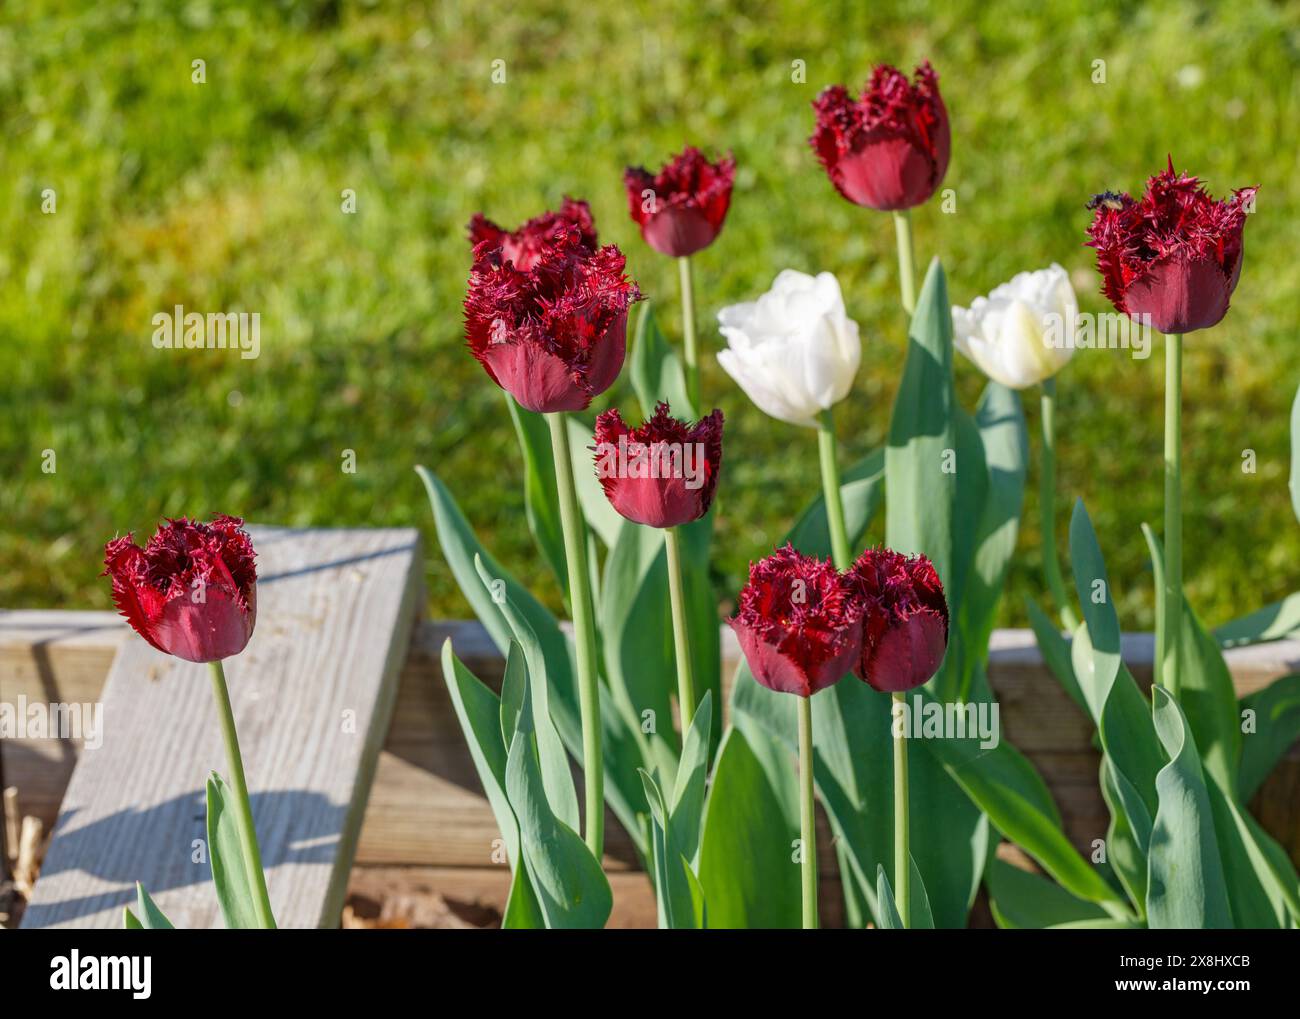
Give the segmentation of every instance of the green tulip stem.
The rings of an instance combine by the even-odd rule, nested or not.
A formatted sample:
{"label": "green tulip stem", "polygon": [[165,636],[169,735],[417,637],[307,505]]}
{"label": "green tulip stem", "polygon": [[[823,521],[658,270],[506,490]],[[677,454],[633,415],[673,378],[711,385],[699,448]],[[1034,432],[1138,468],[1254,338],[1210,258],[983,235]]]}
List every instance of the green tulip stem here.
{"label": "green tulip stem", "polygon": [[692,264],[689,256],[678,257],[682,312],[685,372],[686,376],[687,394],[692,404],[691,413],[696,415],[700,406],[700,386],[693,287]]}
{"label": "green tulip stem", "polygon": [[834,564],[838,570],[847,570],[853,561],[848,541],[842,500],[840,476],[837,461],[837,450],[832,411],[828,409],[821,412],[818,418],[818,432],[821,476]]}
{"label": "green tulip stem", "polygon": [[806,929],[818,929],[818,889],[813,758],[812,708],[811,697],[798,697],[799,786],[800,790],[802,925]]}
{"label": "green tulip stem", "polygon": [[585,792],[585,842],[597,861],[602,860],[604,811],[599,692],[595,626],[586,549],[586,528],[577,499],[566,417],[562,411],[545,414],[550,427],[575,638],[577,673],[583,745],[583,768]]}
{"label": "green tulip stem", "polygon": [[1077,627],[1078,623],[1066,592],[1058,559],[1055,536],[1055,512],[1056,500],[1055,411],[1056,386],[1054,377],[1042,381],[1040,425],[1041,433],[1040,489],[1039,494],[1043,566],[1046,583],[1056,604],[1060,620],[1064,628],[1072,634]]}
{"label": "green tulip stem", "polygon": [[906,313],[911,316],[915,309],[915,273],[912,229],[909,210],[904,209],[893,211],[897,242],[901,301]]}
{"label": "green tulip stem", "polygon": [[231,776],[231,783],[237,802],[236,821],[246,877],[254,897],[254,905],[262,929],[275,929],[276,925],[272,912],[256,833],[232,708],[222,662],[218,659],[210,662],[212,683]]}
{"label": "green tulip stem", "polygon": [[681,562],[680,538],[677,527],[667,527],[664,531],[669,579],[669,588],[677,672],[679,708],[683,737],[690,726],[696,705],[694,689],[693,676]]}
{"label": "green tulip stem", "polygon": [[894,714],[893,736],[894,788],[894,832],[895,854],[894,862],[895,882],[894,888],[896,904],[903,928],[911,928],[910,869],[910,847],[907,738],[903,722],[906,703],[906,692],[899,691],[892,694]]}
{"label": "green tulip stem", "polygon": [[1164,528],[1165,586],[1163,605],[1163,644],[1160,673],[1166,688],[1177,698],[1181,676],[1181,657],[1180,636],[1183,604],[1182,587],[1181,444],[1182,334],[1168,334],[1167,339],[1166,359],[1164,461],[1165,485]]}

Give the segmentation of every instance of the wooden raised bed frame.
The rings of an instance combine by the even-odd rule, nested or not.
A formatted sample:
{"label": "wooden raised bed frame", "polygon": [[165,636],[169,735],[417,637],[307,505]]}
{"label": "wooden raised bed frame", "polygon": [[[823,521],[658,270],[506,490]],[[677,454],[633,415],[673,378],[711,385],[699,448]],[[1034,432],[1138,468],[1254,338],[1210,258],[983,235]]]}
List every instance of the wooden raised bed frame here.
{"label": "wooden raised bed frame", "polygon": [[[442,679],[438,653],[447,637],[467,666],[489,684],[499,683],[503,662],[482,628],[475,622],[430,622],[417,619],[398,681],[395,703],[374,774],[353,858],[340,863],[349,869],[348,894],[370,900],[438,894],[448,901],[502,907],[508,887],[508,868],[492,861],[498,831],[481,790]],[[1092,726],[1046,671],[1029,631],[1001,630],[993,635],[988,675],[1001,703],[1002,732],[1040,769],[1058,803],[1071,840],[1084,851],[1105,834],[1107,814],[1097,787],[1099,757],[1091,745]],[[120,618],[108,612],[0,611],[0,701],[85,702],[97,700],[112,663],[125,641],[137,641]],[[19,790],[21,810],[53,826],[79,750],[74,741],[9,741],[3,743],[5,781]],[[1250,805],[1267,830],[1300,862],[1300,747],[1298,743],[1283,759]],[[654,900],[626,836],[610,815],[606,864],[615,896],[613,927],[654,927]],[[1300,669],[1300,642],[1284,641],[1226,652],[1239,696],[1257,690],[1275,678]],[[823,818],[822,857],[824,923],[838,925],[842,916],[834,856]],[[1149,682],[1152,641],[1148,634],[1125,638],[1125,659],[1141,682]],[[723,629],[724,676],[732,673],[737,652],[730,630]],[[275,778],[250,772],[252,790]]]}

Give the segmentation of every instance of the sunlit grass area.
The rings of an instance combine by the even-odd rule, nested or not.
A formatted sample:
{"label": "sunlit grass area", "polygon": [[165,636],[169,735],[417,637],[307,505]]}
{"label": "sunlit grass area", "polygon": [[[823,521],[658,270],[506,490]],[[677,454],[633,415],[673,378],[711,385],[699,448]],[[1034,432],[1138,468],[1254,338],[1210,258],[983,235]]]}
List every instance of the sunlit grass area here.
{"label": "sunlit grass area", "polygon": [[[704,393],[728,418],[716,545],[718,597],[731,598],[749,561],[779,538],[818,486],[813,437],[762,416],[715,364],[717,308],[759,294],[782,267],[836,272],[865,339],[863,373],[838,415],[846,462],[882,443],[905,349],[890,220],[840,200],[808,150],[812,97],[831,81],[860,85],[874,63],[934,61],[953,119],[952,214],[933,203],[915,214],[918,255],[943,257],[953,299],[962,304],[1021,270],[1059,262],[1072,272],[1085,311],[1105,311],[1084,241],[1087,197],[1105,188],[1136,190],[1167,158],[1205,177],[1214,193],[1259,184],[1258,210],[1246,226],[1246,269],[1225,323],[1187,339],[1185,433],[1187,588],[1202,616],[1217,623],[1294,589],[1300,532],[1287,496],[1289,407],[1300,377],[1300,275],[1294,249],[1300,186],[1294,132],[1300,117],[1300,8],[1259,1],[1215,3],[742,3],[91,3],[27,0],[0,23],[0,519],[0,602],[8,606],[108,607],[107,586],[96,577],[104,539],[170,515],[238,512],[255,521],[314,526],[415,525],[434,537],[415,462],[438,471],[495,554],[556,606],[559,595],[525,528],[520,462],[502,395],[463,348],[460,305],[469,262],[464,224],[476,210],[511,226],[572,194],[591,201],[602,240],[619,243],[671,338],[679,336],[674,267],[643,244],[627,214],[620,173],[627,163],[655,164],[687,142],[735,154],[740,168],[730,217],[719,241],[695,260],[705,356]],[[1151,578],[1139,524],[1160,522],[1162,350],[1141,361],[1120,350],[1081,352],[1059,378],[1060,533],[1075,496],[1087,500],[1127,626],[1151,625]],[[261,313],[261,356],[153,349],[151,316],[174,307]],[[1041,597],[1034,475],[1003,622],[1021,623],[1025,597]],[[470,614],[435,550],[428,556],[431,611],[448,617]],[[959,392],[972,407],[984,380],[961,361]],[[1037,393],[1025,393],[1031,429],[1037,426]],[[345,188],[356,193],[356,214],[342,212]],[[626,387],[609,396],[632,406]]]}

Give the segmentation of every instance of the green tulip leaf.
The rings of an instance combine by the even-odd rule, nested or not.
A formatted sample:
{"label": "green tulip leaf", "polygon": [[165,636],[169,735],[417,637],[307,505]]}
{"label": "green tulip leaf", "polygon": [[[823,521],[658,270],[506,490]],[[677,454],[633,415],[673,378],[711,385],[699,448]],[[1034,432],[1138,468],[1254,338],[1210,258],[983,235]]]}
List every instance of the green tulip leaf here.
{"label": "green tulip leaf", "polygon": [[724,736],[707,799],[700,855],[699,880],[708,904],[709,926],[716,929],[751,928],[799,928],[801,924],[801,896],[799,867],[792,856],[799,829],[789,827],[779,800],[772,790],[762,766],[739,729],[731,728]]}
{"label": "green tulip leaf", "polygon": [[1169,760],[1156,777],[1159,806],[1153,823],[1148,860],[1147,920],[1152,929],[1215,929],[1232,927],[1232,918],[1226,892],[1225,877],[1217,843],[1211,803],[1192,733],[1178,704],[1162,686],[1153,686],[1155,728]]}
{"label": "green tulip leaf", "polygon": [[1283,599],[1216,628],[1212,634],[1222,648],[1228,649],[1300,636],[1300,592],[1295,592]]}
{"label": "green tulip leaf", "polygon": [[528,526],[544,558],[550,567],[566,599],[568,595],[567,562],[558,507],[559,503],[549,426],[542,415],[520,407],[511,395],[503,393],[516,433],[524,463],[525,514]]}
{"label": "green tulip leaf", "polygon": [[1262,689],[1243,698],[1240,703],[1242,710],[1252,712],[1253,731],[1244,735],[1238,783],[1240,801],[1249,801],[1283,755],[1300,737],[1300,675],[1292,674],[1278,679]]}
{"label": "green tulip leaf", "polygon": [[667,401],[676,417],[695,421],[701,414],[689,399],[683,365],[659,328],[650,301],[643,302],[638,316],[630,356],[629,375],[642,410],[643,419],[652,416],[658,401]]}
{"label": "green tulip leaf", "polygon": [[158,907],[141,883],[137,882],[137,901],[136,910],[134,914],[129,908],[125,910],[124,922],[127,929],[174,929],[174,926]]}
{"label": "green tulip leaf", "polygon": [[990,897],[990,907],[998,927],[1006,929],[1042,929],[1075,922],[1114,920],[1094,902],[1077,897],[1049,879],[995,858],[990,863],[986,876]]}
{"label": "green tulip leaf", "polygon": [[[216,772],[211,772],[206,785],[206,824],[209,861],[217,899],[227,929],[256,929],[261,927],[255,903],[254,891],[245,867],[237,820],[239,808],[235,795]],[[142,924],[147,918],[140,917]]]}

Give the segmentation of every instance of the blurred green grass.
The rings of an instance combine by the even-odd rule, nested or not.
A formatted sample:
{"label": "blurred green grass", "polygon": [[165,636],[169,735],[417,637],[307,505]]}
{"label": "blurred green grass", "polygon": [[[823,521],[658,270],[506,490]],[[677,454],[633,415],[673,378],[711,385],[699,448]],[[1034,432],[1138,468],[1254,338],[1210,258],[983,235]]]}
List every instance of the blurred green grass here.
{"label": "blurred green grass", "polygon": [[[103,540],[129,528],[149,532],[162,516],[226,511],[291,525],[418,525],[432,541],[431,518],[412,465],[422,461],[443,476],[494,553],[555,605],[559,598],[524,526],[520,463],[501,395],[462,347],[460,308],[468,260],[464,223],[477,209],[510,226],[571,194],[591,200],[603,241],[618,242],[671,337],[677,335],[674,267],[644,246],[627,216],[620,175],[627,163],[654,164],[687,141],[736,154],[740,167],[732,210],[721,240],[695,260],[706,351],[716,350],[715,310],[761,292],[783,266],[836,272],[865,339],[863,372],[838,418],[846,462],[882,442],[904,350],[890,220],[839,200],[807,149],[813,95],[834,80],[859,87],[874,63],[934,60],[953,119],[955,215],[930,205],[915,214],[919,257],[941,253],[959,304],[1024,269],[1059,261],[1075,274],[1084,310],[1102,311],[1083,238],[1085,200],[1099,189],[1136,189],[1171,154],[1223,195],[1231,186],[1262,185],[1241,284],[1224,324],[1187,341],[1185,431],[1187,582],[1194,604],[1214,623],[1291,591],[1300,532],[1287,500],[1288,410],[1299,374],[1300,278],[1292,241],[1300,189],[1294,131],[1300,120],[1300,6],[1271,3],[840,3],[763,2],[567,3],[85,3],[27,0],[0,25],[0,465],[0,605],[107,607],[107,586],[97,578]],[[1151,625],[1150,573],[1138,524],[1161,519],[1161,355],[1140,362],[1121,352],[1081,352],[1060,378],[1060,541],[1074,497],[1088,501],[1127,626]],[[704,392],[727,413],[727,454],[717,531],[718,590],[725,601],[818,488],[812,438],[759,414],[707,356]],[[262,313],[262,357],[153,350],[151,316],[172,306]],[[1025,597],[1041,597],[1034,475],[1003,622],[1023,622]],[[435,548],[428,558],[431,611],[449,617],[469,614]],[[961,361],[959,392],[972,407],[983,378]],[[357,215],[340,213],[343,188],[357,192]],[[45,188],[57,191],[57,214],[40,213]],[[57,474],[42,473],[42,450],[57,452]],[[190,82],[194,59],[206,60],[206,84]],[[1242,473],[1244,449],[1256,451],[1257,474]],[[492,83],[493,60],[505,60],[506,83]],[[806,62],[806,84],[791,81],[794,60]],[[1106,84],[1093,83],[1094,60],[1106,61]],[[347,449],[356,451],[357,473],[340,469]]]}

